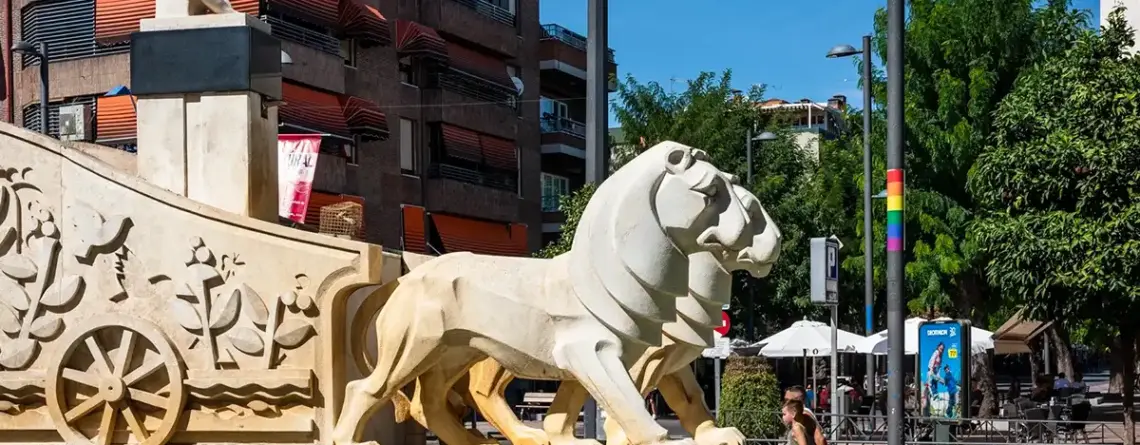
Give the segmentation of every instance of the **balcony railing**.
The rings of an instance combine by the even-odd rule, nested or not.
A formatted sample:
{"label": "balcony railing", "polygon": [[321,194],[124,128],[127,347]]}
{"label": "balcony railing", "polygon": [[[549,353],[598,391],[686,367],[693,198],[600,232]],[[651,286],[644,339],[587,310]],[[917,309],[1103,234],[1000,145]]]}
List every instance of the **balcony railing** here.
{"label": "balcony railing", "polygon": [[829,130],[826,124],[819,123],[821,124],[798,124],[790,126],[790,129],[794,131],[800,131],[821,132]]}
{"label": "balcony railing", "polygon": [[556,212],[560,211],[560,205],[563,195],[545,195],[541,197],[542,212]]}
{"label": "balcony railing", "polygon": [[495,103],[514,109],[517,105],[517,92],[478,76],[450,66],[435,74],[435,87],[457,92],[461,94],[481,101]]}
{"label": "balcony railing", "polygon": [[506,9],[500,7],[483,0],[453,0],[460,4],[464,5],[473,9],[479,13],[492,19],[513,27],[515,23],[516,18],[515,14]]}
{"label": "balcony railing", "polygon": [[478,166],[466,167],[444,162],[432,163],[428,171],[429,177],[449,179],[512,192],[518,192],[518,172],[499,169],[486,166]]}
{"label": "balcony railing", "polygon": [[[554,39],[562,42],[583,52],[587,52],[587,37],[556,24],[547,24],[542,26],[542,39]],[[607,49],[607,61],[613,63],[615,59],[613,49]]]}
{"label": "balcony railing", "polygon": [[551,117],[541,119],[541,131],[543,134],[558,133],[566,133],[581,138],[585,138],[585,124],[581,122],[575,121],[567,118]]}
{"label": "balcony railing", "polygon": [[290,23],[280,18],[266,15],[260,18],[271,26],[271,34],[279,39],[303,45],[327,53],[340,56],[340,40],[332,35],[312,30],[296,24]]}

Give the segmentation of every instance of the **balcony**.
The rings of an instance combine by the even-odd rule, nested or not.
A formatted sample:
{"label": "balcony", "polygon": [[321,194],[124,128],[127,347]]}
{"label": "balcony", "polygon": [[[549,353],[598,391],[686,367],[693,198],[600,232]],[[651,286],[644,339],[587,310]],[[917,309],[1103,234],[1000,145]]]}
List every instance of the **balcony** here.
{"label": "balcony", "polygon": [[585,158],[585,135],[586,127],[584,123],[570,119],[550,116],[541,120],[541,146],[544,164],[556,165],[566,167],[579,166]]}
{"label": "balcony", "polygon": [[297,24],[291,23],[281,18],[269,15],[264,15],[260,18],[270,25],[272,35],[284,41],[296,43],[325,53],[340,56],[340,39],[324,32],[320,32]]}
{"label": "balcony", "polygon": [[[542,26],[542,35],[541,39],[545,40],[550,39],[559,41],[567,45],[584,53],[587,53],[587,37],[556,24],[547,24]],[[615,63],[614,51],[611,49],[607,49],[607,61],[611,63]]]}
{"label": "balcony", "polygon": [[542,212],[559,212],[560,210],[561,195],[545,195],[541,197]]}
{"label": "balcony", "polygon": [[584,123],[567,118],[561,117],[548,117],[541,120],[541,130],[543,134],[548,134],[561,133],[571,135],[584,140],[586,128]]}
{"label": "balcony", "polygon": [[499,169],[485,165],[472,164],[461,160],[457,162],[445,160],[441,162],[432,163],[428,170],[429,177],[435,179],[448,179],[511,192],[517,192],[518,186],[518,172]]}
{"label": "balcony", "polygon": [[[543,26],[542,38],[540,42],[540,57],[541,83],[544,89],[555,89],[572,96],[581,95],[586,87],[587,49],[587,41],[586,37],[558,25],[549,24]],[[617,90],[616,75],[617,71],[613,49],[607,51],[607,72],[610,78],[607,88],[612,92]]]}
{"label": "balcony", "polygon": [[517,92],[511,89],[482,77],[454,67],[447,67],[435,73],[429,77],[429,88],[438,88],[456,92],[463,95],[482,102],[494,103],[513,110],[517,107]]}
{"label": "balcony", "polygon": [[489,2],[481,0],[451,0],[457,3],[475,10],[476,12],[489,18],[509,26],[515,26],[515,22],[516,18],[515,14],[506,9],[495,5]]}

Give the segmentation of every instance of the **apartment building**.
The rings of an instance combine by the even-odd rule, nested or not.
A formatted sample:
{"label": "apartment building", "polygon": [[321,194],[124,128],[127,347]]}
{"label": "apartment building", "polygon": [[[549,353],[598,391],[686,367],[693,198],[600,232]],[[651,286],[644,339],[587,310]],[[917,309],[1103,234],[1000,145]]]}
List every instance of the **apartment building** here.
{"label": "apartment building", "polygon": [[[559,209],[560,198],[582,187],[585,181],[586,156],[585,147],[587,37],[556,24],[543,24],[539,51],[540,88],[541,100],[540,117],[541,127],[541,175],[542,245],[558,240],[565,217]],[[610,80],[608,87],[611,92],[616,90],[616,65],[612,49],[607,52],[607,70]]]}
{"label": "apartment building", "polygon": [[[536,0],[232,0],[234,8],[267,22],[294,63],[284,66],[283,103],[279,109],[280,133],[323,134],[312,200],[304,228],[317,231],[323,207],[346,202],[362,204],[363,221],[354,237],[400,249],[421,252],[469,251],[522,256],[540,247],[542,223],[540,173],[542,162],[539,112],[540,42],[545,42]],[[134,102],[129,89],[129,36],[141,19],[154,16],[155,0],[12,0],[1,21],[6,87],[0,105],[3,119],[32,129],[40,126],[38,61],[6,50],[18,41],[48,42],[50,57],[51,106],[47,117],[52,133],[62,139],[85,140],[136,151]]]}
{"label": "apartment building", "polygon": [[816,102],[805,98],[793,103],[780,99],[770,99],[760,103],[761,112],[775,114],[777,121],[790,127],[795,135],[797,144],[805,151],[818,160],[820,138],[829,139],[836,137],[846,128],[844,118],[847,106],[847,98],[842,95],[834,95],[825,102]]}

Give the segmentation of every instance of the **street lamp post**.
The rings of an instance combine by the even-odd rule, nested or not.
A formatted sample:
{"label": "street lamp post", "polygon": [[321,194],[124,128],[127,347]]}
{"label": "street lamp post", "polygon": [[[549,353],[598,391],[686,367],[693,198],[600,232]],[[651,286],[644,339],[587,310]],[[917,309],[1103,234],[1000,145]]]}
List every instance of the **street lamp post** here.
{"label": "street lamp post", "polygon": [[[862,84],[864,101],[863,106],[863,153],[864,175],[863,181],[864,235],[864,249],[865,325],[867,336],[874,335],[873,312],[874,301],[873,286],[873,265],[872,206],[871,181],[872,173],[871,132],[871,110],[873,102],[872,94],[871,35],[865,35],[862,40],[862,47],[861,51],[849,45],[840,45],[832,48],[826,56],[830,58],[839,58],[862,54],[863,61]],[[869,394],[876,394],[876,383],[874,378],[875,360],[873,355],[867,354],[865,378]]]}
{"label": "street lamp post", "polygon": [[49,135],[49,114],[48,107],[50,95],[49,72],[49,54],[47,42],[41,41],[35,45],[25,41],[19,41],[12,46],[12,51],[18,54],[32,56],[39,59],[40,95],[40,130],[42,134]]}
{"label": "street lamp post", "polygon": [[904,133],[905,125],[904,104],[905,20],[905,0],[887,0],[887,116],[888,120],[886,165],[887,169],[887,290],[888,366],[888,445],[904,445],[903,362],[904,358],[905,330],[903,293],[905,284],[904,241]]}
{"label": "street lamp post", "polygon": [[[763,143],[776,140],[778,138],[774,133],[766,131],[754,137],[753,136],[754,128],[750,126],[747,131],[746,146],[746,156],[747,172],[746,182],[750,188],[753,184],[752,180],[753,174],[753,142]],[[746,323],[746,336],[749,342],[754,341],[754,318],[755,286],[749,285],[748,317]],[[753,280],[755,278],[748,278]]]}

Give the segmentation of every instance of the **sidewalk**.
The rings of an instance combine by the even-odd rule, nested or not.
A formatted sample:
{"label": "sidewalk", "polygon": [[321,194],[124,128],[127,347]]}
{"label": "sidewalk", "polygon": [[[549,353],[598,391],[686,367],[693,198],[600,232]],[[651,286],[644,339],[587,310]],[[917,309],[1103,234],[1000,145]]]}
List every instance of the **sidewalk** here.
{"label": "sidewalk", "polygon": [[[660,425],[668,430],[671,438],[678,438],[688,436],[676,418],[662,418],[657,421]],[[506,444],[510,443],[491,425],[485,421],[478,421],[477,426],[478,430],[489,437],[498,439],[501,443]],[[542,422],[530,420],[524,422],[527,426],[540,429],[542,428]],[[583,422],[578,422],[576,428],[576,436],[583,437]],[[436,437],[429,435],[427,444],[438,444],[439,442]],[[470,422],[465,424],[469,426]]]}

